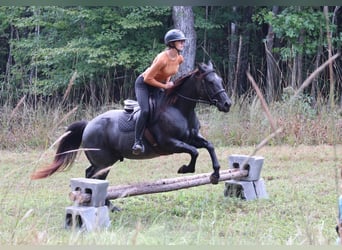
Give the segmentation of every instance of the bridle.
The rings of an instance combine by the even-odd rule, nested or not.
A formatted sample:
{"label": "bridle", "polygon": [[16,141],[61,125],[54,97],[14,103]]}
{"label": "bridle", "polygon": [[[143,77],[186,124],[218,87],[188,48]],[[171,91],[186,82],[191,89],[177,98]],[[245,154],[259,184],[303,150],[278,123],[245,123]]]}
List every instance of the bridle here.
{"label": "bridle", "polygon": [[[205,72],[196,77],[197,78],[200,80],[201,80],[201,88],[203,88],[204,89],[207,96],[208,100],[200,99],[202,98],[197,99],[185,96],[176,91],[176,94],[180,97],[186,100],[193,102],[198,102],[207,104],[212,105],[216,105],[218,101],[215,97],[223,92],[225,92],[225,89],[223,88],[220,89],[211,95],[210,94],[207,85],[205,82],[204,78],[210,74],[213,73],[215,73],[215,70],[212,70]],[[193,77],[195,74],[192,76]],[[196,73],[195,71],[194,73]]]}

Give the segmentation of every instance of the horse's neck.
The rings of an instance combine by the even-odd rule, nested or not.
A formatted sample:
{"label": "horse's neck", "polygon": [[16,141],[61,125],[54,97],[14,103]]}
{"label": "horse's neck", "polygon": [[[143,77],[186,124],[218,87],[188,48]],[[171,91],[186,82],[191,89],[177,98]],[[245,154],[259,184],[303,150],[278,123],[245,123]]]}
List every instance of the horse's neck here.
{"label": "horse's neck", "polygon": [[170,106],[172,106],[180,110],[182,113],[187,114],[193,112],[193,111],[196,106],[197,100],[198,98],[195,84],[195,80],[193,78],[190,77],[183,80],[185,81],[181,84],[177,84],[179,85],[169,93],[168,92],[165,96],[165,103]]}
{"label": "horse's neck", "polygon": [[[179,84],[174,90],[170,91],[163,91],[156,89],[153,93],[153,97],[150,101],[150,111],[151,109],[150,125],[156,123],[162,113],[171,107],[176,109],[180,111],[183,115],[185,117],[189,120],[194,116],[196,116],[194,110],[196,106],[196,95],[194,95],[195,91],[195,86],[190,85],[195,83],[191,81],[190,82]],[[192,87],[192,91],[188,90]]]}

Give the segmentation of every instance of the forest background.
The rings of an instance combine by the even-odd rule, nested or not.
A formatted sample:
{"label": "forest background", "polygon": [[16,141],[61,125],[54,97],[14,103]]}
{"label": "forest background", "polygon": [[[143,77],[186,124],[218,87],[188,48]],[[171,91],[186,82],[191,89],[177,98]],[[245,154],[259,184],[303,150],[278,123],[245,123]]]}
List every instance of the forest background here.
{"label": "forest background", "polygon": [[[93,7],[21,6],[0,6],[0,101],[2,132],[1,148],[11,148],[19,138],[14,139],[18,131],[37,118],[37,110],[49,108],[39,114],[46,116],[55,109],[62,112],[59,119],[69,112],[75,112],[72,121],[84,116],[84,110],[94,109],[97,113],[107,107],[122,103],[124,99],[135,99],[134,84],[136,77],[148,67],[156,55],[165,48],[163,41],[164,34],[171,28],[181,28],[188,39],[183,53],[186,60],[176,78],[193,70],[198,62],[212,60],[218,73],[224,80],[225,87],[237,107],[253,106],[255,92],[245,73],[249,71],[254,78],[270,106],[282,103],[287,110],[289,105],[285,104],[307,77],[332,55],[341,53],[342,37],[342,8],[338,6],[285,6],[176,6],[162,7],[142,6],[138,7],[120,6]],[[317,75],[300,96],[300,118],[296,112],[290,119],[294,124],[288,125],[294,133],[304,124],[303,119],[311,121],[309,128],[322,130],[326,134],[331,124],[322,114],[327,113],[334,115],[333,130],[335,135],[311,136],[310,143],[328,143],[341,130],[342,82],[342,61],[341,56]],[[284,115],[279,109],[275,112],[280,115],[278,121],[282,126],[286,123]],[[243,140],[239,138],[233,141],[238,144]],[[58,118],[49,116],[51,121]],[[30,140],[31,144],[41,145]],[[82,108],[74,111],[75,106]],[[14,124],[20,125],[16,130]],[[317,119],[324,121],[318,124]],[[24,106],[27,113],[23,113]]]}

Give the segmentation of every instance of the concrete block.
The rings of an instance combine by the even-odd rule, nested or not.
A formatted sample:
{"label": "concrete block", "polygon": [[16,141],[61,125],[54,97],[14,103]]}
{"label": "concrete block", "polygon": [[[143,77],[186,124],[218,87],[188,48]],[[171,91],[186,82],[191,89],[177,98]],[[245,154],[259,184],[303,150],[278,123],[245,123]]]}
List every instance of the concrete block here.
{"label": "concrete block", "polygon": [[257,181],[253,181],[254,187],[255,187],[256,195],[258,199],[263,199],[261,198],[267,199],[269,198],[268,193],[266,191],[265,183],[263,179],[261,178]]}
{"label": "concrete block", "polygon": [[264,198],[268,198],[268,195],[266,191],[263,179],[262,178],[256,181],[244,181],[230,180],[225,182],[224,196],[227,197],[234,197],[239,198],[243,200],[252,200]]}
{"label": "concrete block", "polygon": [[105,205],[106,195],[107,197],[107,191],[109,183],[107,180],[101,180],[86,178],[72,178],[70,184],[72,191],[79,191],[82,193],[86,193],[91,194],[91,200],[85,204],[77,204],[79,205],[95,207],[100,207]]}
{"label": "concrete block", "polygon": [[105,228],[110,226],[109,212],[107,206],[96,207],[74,206],[69,206],[71,207],[66,207],[65,226],[66,229],[86,231],[90,232],[98,229]]}
{"label": "concrete block", "polygon": [[247,177],[243,177],[239,180],[248,181],[256,181],[260,179],[261,170],[263,165],[264,159],[263,157],[259,156],[254,156],[250,157],[247,155],[241,155],[233,154],[228,157],[228,165],[229,169],[233,169],[238,168],[245,169],[249,170],[249,173]]}

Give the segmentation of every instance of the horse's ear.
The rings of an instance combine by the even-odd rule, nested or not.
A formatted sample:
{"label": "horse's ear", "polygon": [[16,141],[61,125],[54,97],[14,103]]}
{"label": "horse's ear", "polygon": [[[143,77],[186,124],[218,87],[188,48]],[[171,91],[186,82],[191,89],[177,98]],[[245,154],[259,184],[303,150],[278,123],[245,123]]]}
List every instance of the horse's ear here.
{"label": "horse's ear", "polygon": [[210,59],[208,62],[208,64],[203,63],[202,61],[202,63],[198,63],[198,68],[199,66],[200,71],[205,72],[209,70],[213,70],[213,65]]}
{"label": "horse's ear", "polygon": [[202,62],[197,64],[200,71],[204,72],[206,68],[206,64],[205,64]]}
{"label": "horse's ear", "polygon": [[213,65],[210,59],[208,62],[208,68],[213,69]]}

